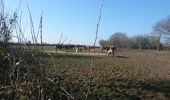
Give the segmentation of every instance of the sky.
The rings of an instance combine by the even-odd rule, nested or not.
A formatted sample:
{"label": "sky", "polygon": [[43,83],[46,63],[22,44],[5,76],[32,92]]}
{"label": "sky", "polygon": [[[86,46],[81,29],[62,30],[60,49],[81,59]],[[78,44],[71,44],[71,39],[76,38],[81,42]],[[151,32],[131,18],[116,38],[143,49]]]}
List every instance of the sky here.
{"label": "sky", "polygon": [[[63,37],[61,40],[62,42],[66,38],[65,44],[70,42],[73,44],[92,45],[94,42],[98,18],[99,16],[99,11],[101,3],[101,0],[22,0],[20,8],[20,15],[22,11],[22,24],[24,32],[26,37],[31,40],[30,28],[30,24],[29,13],[27,8],[27,4],[29,6],[32,16],[35,29],[36,31],[40,21],[40,17],[43,10],[43,41],[47,43],[58,43],[63,32]],[[97,45],[99,45],[98,41],[102,39],[108,39],[110,35],[114,34],[116,32],[122,32],[126,33],[130,37],[137,35],[148,34],[148,35],[152,32],[152,28],[155,23],[160,20],[170,15],[170,0],[105,0],[102,12],[102,15],[100,23],[98,36]],[[17,8],[19,4],[20,0],[4,0],[6,7],[6,11],[11,12]]]}

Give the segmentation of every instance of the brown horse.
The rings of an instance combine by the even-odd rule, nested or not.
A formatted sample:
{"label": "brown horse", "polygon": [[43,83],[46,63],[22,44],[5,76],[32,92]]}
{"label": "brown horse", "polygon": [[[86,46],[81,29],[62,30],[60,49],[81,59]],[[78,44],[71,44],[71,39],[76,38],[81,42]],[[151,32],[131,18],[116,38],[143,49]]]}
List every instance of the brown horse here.
{"label": "brown horse", "polygon": [[[111,53],[113,57],[115,55],[115,52],[116,52],[116,47],[115,46],[100,45],[100,50],[102,54],[104,52],[104,50],[106,50],[108,54],[108,57]],[[110,51],[109,50],[110,50]],[[109,51],[109,52],[108,52]]]}
{"label": "brown horse", "polygon": [[109,50],[111,46],[104,45],[100,45],[100,50],[102,54],[104,51],[104,50],[108,51]]}
{"label": "brown horse", "polygon": [[103,52],[103,51],[107,49],[107,46],[105,45],[100,45],[100,50],[102,54]]}
{"label": "brown horse", "polygon": [[95,47],[92,46],[84,45],[84,50],[85,48],[86,52],[88,51],[89,53],[91,49]]}

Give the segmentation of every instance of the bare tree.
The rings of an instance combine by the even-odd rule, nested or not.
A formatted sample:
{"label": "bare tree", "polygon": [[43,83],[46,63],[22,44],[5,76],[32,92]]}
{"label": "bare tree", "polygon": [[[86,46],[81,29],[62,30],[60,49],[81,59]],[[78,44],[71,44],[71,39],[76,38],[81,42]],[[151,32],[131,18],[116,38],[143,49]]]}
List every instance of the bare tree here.
{"label": "bare tree", "polygon": [[113,45],[119,47],[126,47],[125,43],[128,39],[128,38],[125,33],[119,32],[117,32],[115,33],[109,37],[108,41],[110,45]]}
{"label": "bare tree", "polygon": [[12,14],[14,15],[9,15],[9,14],[5,12],[5,8],[3,0],[1,0],[0,3],[0,45],[6,48],[8,43],[11,39],[13,30],[16,24],[17,15],[17,11]]}
{"label": "bare tree", "polygon": [[162,37],[166,37],[165,38],[170,36],[170,16],[168,16],[168,17],[159,21],[154,25],[153,29],[153,33],[156,37],[157,35],[157,50],[160,50],[160,41]]}
{"label": "bare tree", "polygon": [[99,42],[100,45],[107,45],[108,43],[108,41],[106,40],[101,39]]}
{"label": "bare tree", "polygon": [[149,39],[150,49],[155,49],[153,50],[157,49],[157,37],[153,36],[150,36]]}

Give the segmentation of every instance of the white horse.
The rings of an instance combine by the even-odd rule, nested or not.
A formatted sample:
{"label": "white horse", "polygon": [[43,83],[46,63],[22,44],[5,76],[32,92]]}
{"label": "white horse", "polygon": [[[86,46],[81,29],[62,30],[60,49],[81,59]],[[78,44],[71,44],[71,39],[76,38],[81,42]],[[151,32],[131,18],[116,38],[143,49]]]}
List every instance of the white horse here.
{"label": "white horse", "polygon": [[77,53],[79,48],[77,46],[76,49],[76,53]]}
{"label": "white horse", "polygon": [[113,57],[114,56],[114,52],[111,47],[110,48],[107,53],[108,53],[108,58],[109,56],[110,55]]}

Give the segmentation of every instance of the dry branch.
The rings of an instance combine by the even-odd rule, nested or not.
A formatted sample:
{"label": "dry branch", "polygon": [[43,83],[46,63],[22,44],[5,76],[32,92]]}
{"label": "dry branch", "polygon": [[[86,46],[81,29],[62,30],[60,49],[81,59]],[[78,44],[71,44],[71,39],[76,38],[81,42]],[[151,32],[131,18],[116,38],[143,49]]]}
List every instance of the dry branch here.
{"label": "dry branch", "polygon": [[101,18],[102,12],[104,1],[105,0],[102,0],[101,3],[99,12],[99,16],[98,19],[99,17],[97,24],[96,32],[94,41],[93,50],[94,50],[93,53],[92,62],[90,74],[90,78],[89,82],[88,91],[86,95],[86,100],[88,97],[88,95],[90,91],[90,87],[93,83],[94,78],[93,73],[94,68],[95,66],[94,61],[95,63],[95,52],[96,54],[95,48],[98,35],[99,26]]}

